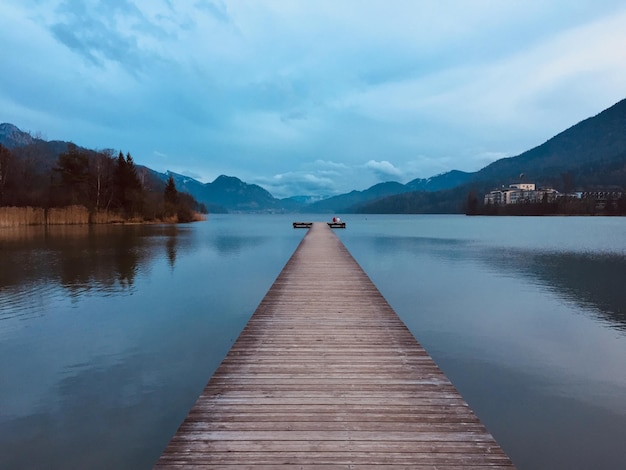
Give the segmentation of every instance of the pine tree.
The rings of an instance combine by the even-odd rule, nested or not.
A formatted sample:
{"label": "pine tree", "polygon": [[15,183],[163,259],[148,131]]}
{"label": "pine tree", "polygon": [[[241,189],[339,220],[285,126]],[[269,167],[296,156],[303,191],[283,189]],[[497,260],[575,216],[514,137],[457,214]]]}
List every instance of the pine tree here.
{"label": "pine tree", "polygon": [[171,204],[176,205],[179,201],[178,192],[176,188],[174,180],[172,175],[170,173],[167,184],[164,191],[164,198],[165,202]]}
{"label": "pine tree", "polygon": [[120,151],[117,161],[117,167],[115,172],[117,201],[118,205],[123,209],[127,217],[132,217],[136,212],[140,212],[143,206],[144,199],[143,189],[133,160],[129,152],[124,159],[124,154]]}
{"label": "pine tree", "polygon": [[173,177],[170,173],[167,184],[164,191],[164,217],[171,217],[177,215],[179,203],[179,196]]}

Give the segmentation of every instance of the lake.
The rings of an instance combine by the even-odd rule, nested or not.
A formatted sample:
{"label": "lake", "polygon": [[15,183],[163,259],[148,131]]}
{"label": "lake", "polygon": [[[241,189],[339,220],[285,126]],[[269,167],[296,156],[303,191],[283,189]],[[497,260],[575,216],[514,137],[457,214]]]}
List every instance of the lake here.
{"label": "lake", "polygon": [[[175,226],[32,227],[0,230],[0,468],[151,468],[211,376],[307,230],[290,228],[294,220],[328,220],[327,215],[211,215],[207,222]],[[505,217],[345,215],[348,229],[335,231],[417,339],[432,356],[520,469],[626,468],[626,232],[626,219],[597,217]]]}

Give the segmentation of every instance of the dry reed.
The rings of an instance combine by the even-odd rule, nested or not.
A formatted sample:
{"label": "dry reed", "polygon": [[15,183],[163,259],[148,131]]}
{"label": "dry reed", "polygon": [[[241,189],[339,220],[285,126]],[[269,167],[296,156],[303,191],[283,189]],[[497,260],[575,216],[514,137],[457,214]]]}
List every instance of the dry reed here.
{"label": "dry reed", "polygon": [[0,207],[0,227],[12,227],[30,225],[44,225],[46,221],[45,209],[41,208],[27,207]]}
{"label": "dry reed", "polygon": [[[125,218],[121,213],[110,211],[99,211],[91,212],[84,206],[75,205],[61,208],[52,208],[48,209],[32,207],[0,207],[0,227],[14,227],[34,225],[73,225],[96,224],[135,223],[146,223],[141,217]],[[194,212],[192,220],[197,221],[206,220],[206,215]],[[177,217],[175,216],[170,219],[159,221],[165,223],[177,223]]]}

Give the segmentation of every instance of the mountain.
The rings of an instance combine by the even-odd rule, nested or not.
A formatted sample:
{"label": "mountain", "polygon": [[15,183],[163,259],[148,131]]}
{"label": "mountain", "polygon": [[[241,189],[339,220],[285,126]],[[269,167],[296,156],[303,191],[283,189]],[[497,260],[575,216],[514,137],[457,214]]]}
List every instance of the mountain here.
{"label": "mountain", "polygon": [[297,196],[281,199],[274,198],[270,193],[258,185],[246,183],[235,177],[222,175],[212,182],[204,184],[192,178],[170,172],[166,173],[155,173],[163,182],[172,175],[178,189],[189,193],[197,200],[208,206],[210,212],[290,212],[325,213],[350,212],[364,204],[375,201],[388,196],[402,194],[419,189],[425,191],[434,192],[455,187],[468,180],[471,174],[455,170],[426,179],[416,179],[404,185],[397,182],[380,183],[362,191],[355,190],[348,193],[321,199],[308,196]]}
{"label": "mountain", "polygon": [[[593,179],[592,173],[603,172],[607,167],[623,165],[626,157],[626,99],[619,102],[595,116],[584,120],[564,131],[542,144],[515,157],[501,159],[480,170],[472,177],[472,181],[499,181],[503,184],[508,181],[516,181],[522,173],[528,181],[533,180],[542,184],[550,184],[556,187],[563,183],[562,176],[567,173],[575,180],[570,183],[576,186],[588,186]],[[624,185],[624,179],[617,181]],[[613,184],[608,181],[601,184]]]}
{"label": "mountain", "polygon": [[349,207],[346,211],[348,213],[366,213],[374,214],[378,213],[409,214],[419,213],[428,214],[448,214],[461,213],[466,209],[464,205],[467,199],[468,189],[464,184],[456,188],[433,192],[423,191],[408,192],[401,194]]}
{"label": "mountain", "polygon": [[26,172],[30,175],[29,182],[34,185],[41,184],[38,178],[47,173],[56,166],[57,161],[59,154],[66,152],[68,148],[68,143],[60,141],[47,141],[32,137],[30,133],[24,132],[14,125],[9,123],[0,123],[0,144],[10,150],[11,154],[21,162],[23,167],[20,171]]}
{"label": "mountain", "polygon": [[383,197],[408,191],[406,187],[400,183],[396,182],[386,182],[377,184],[363,191],[358,191],[354,190],[349,193],[331,197],[327,199],[310,204],[301,210],[312,213],[321,213],[344,212],[347,208],[369,201],[375,200]]}
{"label": "mountain", "polygon": [[11,149],[35,143],[36,139],[32,137],[29,133],[21,131],[19,128],[9,123],[0,123],[0,143],[7,148]]}
{"label": "mountain", "polygon": [[166,173],[154,173],[165,182],[171,174],[179,191],[189,192],[197,201],[205,204],[210,212],[215,213],[238,212],[295,212],[304,205],[296,200],[275,198],[267,191],[258,185],[245,183],[236,177],[221,175],[212,182],[204,184],[192,178],[170,172]]}
{"label": "mountain", "polygon": [[295,195],[297,196],[292,196],[282,199],[282,201],[294,203],[300,205],[306,205],[321,201],[328,198],[330,196],[322,195]]}
{"label": "mountain", "polygon": [[230,210],[245,211],[250,211],[265,210],[274,207],[277,201],[269,192],[257,185],[245,183],[236,177],[221,175],[212,182],[205,185],[206,199],[224,206]]}
{"label": "mountain", "polygon": [[[160,173],[142,165],[137,165],[138,170],[144,174],[144,184],[148,181],[153,189],[161,190],[161,183],[165,184],[171,173],[177,188],[192,195],[197,200],[205,204],[211,212],[217,213],[230,211],[241,212],[295,212],[299,211],[314,212],[345,212],[348,208],[379,199],[383,197],[417,190],[430,191],[438,191],[462,184],[470,174],[458,171],[453,171],[430,178],[413,180],[405,185],[395,182],[380,183],[362,191],[353,191],[349,193],[323,199],[304,196],[277,199],[258,185],[248,184],[235,177],[222,175],[211,183],[204,184],[192,178],[170,172]],[[67,142],[36,139],[26,132],[9,123],[0,124],[0,143],[22,157],[34,160],[42,171],[47,171],[55,166],[59,154],[67,151]]]}
{"label": "mountain", "polygon": [[432,192],[450,189],[461,185],[470,180],[473,174],[457,170],[453,170],[427,179],[416,179],[411,181],[405,185],[408,190],[413,191],[423,191]]}
{"label": "mountain", "polygon": [[[143,165],[136,165],[138,174],[145,188],[151,191],[162,192],[170,175],[171,174],[179,191],[189,193],[199,202],[204,203],[209,211],[215,213],[224,213],[229,211],[244,212],[294,211],[303,205],[295,200],[280,200],[273,197],[269,192],[257,185],[244,183],[237,178],[222,175],[213,182],[205,184],[194,179],[173,173],[159,173]],[[59,155],[68,151],[68,142],[37,139],[10,123],[1,123],[0,128],[0,144],[9,149],[11,153],[31,175],[28,180],[31,185],[45,186],[48,182],[42,180],[57,164]],[[97,151],[77,147],[92,157]]]}
{"label": "mountain", "polygon": [[462,212],[468,194],[472,192],[481,200],[484,193],[496,187],[523,180],[535,183],[539,186],[552,187],[562,192],[613,187],[626,188],[626,98],[595,116],[584,120],[562,132],[540,145],[517,156],[501,159],[474,173],[467,174],[467,180],[458,186],[432,194],[424,194],[423,190],[389,197],[352,206],[351,211],[369,213],[431,213],[435,211],[450,212]]}
{"label": "mountain", "polygon": [[[283,199],[277,199],[260,186],[246,183],[235,177],[222,175],[210,183],[202,183],[194,179],[173,173],[159,173],[146,167],[136,166],[141,170],[144,183],[157,190],[172,175],[179,191],[187,192],[208,207],[211,212],[287,212],[332,213],[367,212],[374,213],[440,213],[461,212],[469,192],[473,193],[480,201],[485,192],[497,187],[519,181],[521,174],[525,181],[555,188],[561,192],[608,187],[626,187],[626,100],[622,100],[606,110],[571,127],[540,145],[517,156],[499,160],[472,174],[455,170],[425,179],[415,179],[404,185],[397,182],[380,183],[362,191],[355,191],[321,200],[310,199],[302,196]],[[59,154],[66,151],[68,143],[36,139],[11,124],[0,124],[0,143],[10,149],[18,157],[29,162],[42,171],[51,169],[55,164]]]}
{"label": "mountain", "polygon": [[348,213],[356,211],[369,203],[375,203],[387,197],[394,196],[416,191],[433,192],[450,189],[461,185],[466,182],[471,178],[473,174],[455,170],[425,179],[415,179],[404,185],[397,182],[390,182],[380,183],[362,191],[356,191],[331,197],[308,205],[303,207],[302,211],[314,213]]}
{"label": "mountain", "polygon": [[144,168],[155,178],[157,178],[164,186],[169,178],[170,174],[173,177],[177,190],[191,194],[197,201],[205,205],[209,213],[227,213],[228,211],[224,206],[216,202],[208,200],[205,196],[205,184],[202,183],[192,178],[171,172],[163,173],[157,172],[146,167]]}

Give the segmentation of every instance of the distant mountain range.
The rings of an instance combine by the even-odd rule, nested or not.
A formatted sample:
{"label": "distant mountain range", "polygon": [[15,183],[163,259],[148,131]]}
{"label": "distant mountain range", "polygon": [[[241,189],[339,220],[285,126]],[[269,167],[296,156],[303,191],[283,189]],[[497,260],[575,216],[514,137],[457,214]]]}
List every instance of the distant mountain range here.
{"label": "distant mountain range", "polygon": [[[612,187],[626,187],[626,100],[622,100],[606,110],[573,126],[542,144],[517,156],[501,159],[476,172],[470,173],[455,170],[426,179],[415,179],[406,184],[391,182],[380,183],[362,191],[355,191],[321,200],[302,196],[282,199],[277,199],[260,186],[246,183],[235,177],[222,175],[210,183],[202,183],[192,178],[173,173],[159,173],[149,168],[137,165],[147,179],[164,184],[171,174],[179,191],[185,191],[207,206],[210,212],[297,212],[320,213],[458,213],[463,211],[463,205],[470,192],[481,198],[486,191],[523,179],[541,186],[547,186],[566,192],[578,189],[592,189]],[[11,124],[0,124],[0,143],[19,156],[32,159],[42,171],[54,167],[59,154],[67,150],[67,142],[42,140],[34,137]]]}
{"label": "distant mountain range", "polygon": [[268,191],[257,185],[245,183],[236,177],[221,175],[212,182],[206,184],[185,176],[170,172],[164,174],[154,173],[164,179],[172,175],[178,190],[188,192],[197,200],[206,204],[210,212],[218,213],[223,212],[292,212],[297,210],[300,204],[286,200],[280,200],[273,197]]}
{"label": "distant mountain range", "polygon": [[348,207],[347,212],[380,213],[461,213],[468,194],[473,193],[481,200],[483,195],[492,189],[520,181],[532,182],[541,187],[551,187],[563,192],[579,190],[626,188],[626,100],[622,100],[595,116],[584,120],[562,132],[540,145],[517,156],[500,159],[474,173],[466,173],[458,180],[459,184],[433,192],[424,190],[394,195]]}

